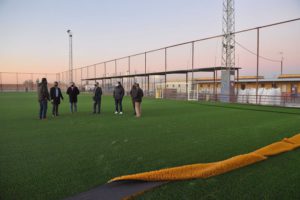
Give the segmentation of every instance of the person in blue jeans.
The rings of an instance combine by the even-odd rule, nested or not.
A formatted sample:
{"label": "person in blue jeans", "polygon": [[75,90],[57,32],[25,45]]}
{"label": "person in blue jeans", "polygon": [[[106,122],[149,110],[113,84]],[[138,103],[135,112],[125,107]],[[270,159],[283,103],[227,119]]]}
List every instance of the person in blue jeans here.
{"label": "person in blue jeans", "polygon": [[115,100],[115,114],[119,114],[118,113],[122,115],[123,114],[122,105],[122,101],[124,94],[124,89],[120,82],[119,81],[114,89],[113,94],[113,96]]}
{"label": "person in blue jeans", "polygon": [[50,99],[49,93],[47,85],[47,79],[43,77],[41,83],[38,83],[38,100],[40,105],[39,118],[42,120],[47,118],[47,106],[48,102]]}

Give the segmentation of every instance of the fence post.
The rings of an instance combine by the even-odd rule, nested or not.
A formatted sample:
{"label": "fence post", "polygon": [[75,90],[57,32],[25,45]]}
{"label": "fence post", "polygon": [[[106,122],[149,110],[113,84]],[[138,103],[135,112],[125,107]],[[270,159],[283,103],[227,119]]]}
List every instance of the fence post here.
{"label": "fence post", "polygon": [[31,89],[33,92],[34,82],[33,77],[33,73],[31,73],[31,79],[32,83],[31,85]]}
{"label": "fence post", "polygon": [[[144,76],[145,84],[145,88],[146,90],[147,81],[146,80],[147,76],[146,78],[147,68],[147,52],[144,53],[145,58],[144,62],[146,63],[144,63],[145,67],[145,78]],[[147,92],[149,97],[149,90]]]}
{"label": "fence post", "polygon": [[[104,77],[106,77],[106,62],[104,62]],[[107,82],[105,78],[104,80],[104,85],[105,91],[107,88]]]}
{"label": "fence post", "polygon": [[81,68],[81,72],[79,73],[81,73],[80,78],[81,76],[80,80],[81,78],[80,84],[81,82],[81,89],[83,85],[82,83],[83,79],[82,81],[83,76],[82,78],[82,72],[83,68],[81,66],[80,70]]}
{"label": "fence post", "polygon": [[164,87],[166,91],[167,76],[166,71],[167,73],[167,48],[165,48],[165,82]]}
{"label": "fence post", "polygon": [[18,73],[16,73],[16,77],[17,87],[17,91],[19,91],[19,87],[18,84],[19,84],[18,81],[19,83],[18,77]]}
{"label": "fence post", "polygon": [[72,78],[75,84],[77,85],[77,81],[76,83],[77,80],[77,78],[76,71],[78,69],[73,70],[75,69],[72,69]]}
{"label": "fence post", "polygon": [[[127,79],[128,86],[128,90],[132,89],[131,88],[131,84],[132,86],[131,82],[131,78],[129,76]],[[130,57],[129,55],[128,58],[128,75],[130,75],[130,69],[131,65],[130,60],[131,62]]]}
{"label": "fence post", "polygon": [[186,98],[188,101],[188,94],[189,96],[188,91],[188,72],[186,72]]}
{"label": "fence post", "polygon": [[[94,77],[97,78],[96,75],[97,77],[96,72],[96,67],[97,65],[95,63],[94,68]],[[97,82],[95,78],[95,84]]]}
{"label": "fence post", "polygon": [[259,77],[258,78],[259,74],[259,41],[260,43],[259,38],[260,40],[259,35],[259,28],[257,28],[257,62],[256,77],[256,104],[258,104],[258,79]]}
{"label": "fence post", "polygon": [[193,88],[194,80],[194,70],[193,72],[194,68],[194,40],[192,43],[192,86]]}
{"label": "fence post", "polygon": [[117,60],[115,58],[114,62],[115,60],[115,76],[117,76]]}
{"label": "fence post", "polygon": [[2,72],[0,72],[0,81],[1,91],[3,91],[2,80]]}
{"label": "fence post", "polygon": [[[89,67],[90,66],[86,66],[87,75],[87,79],[90,78]],[[89,80],[85,80],[85,84],[89,84]]]}

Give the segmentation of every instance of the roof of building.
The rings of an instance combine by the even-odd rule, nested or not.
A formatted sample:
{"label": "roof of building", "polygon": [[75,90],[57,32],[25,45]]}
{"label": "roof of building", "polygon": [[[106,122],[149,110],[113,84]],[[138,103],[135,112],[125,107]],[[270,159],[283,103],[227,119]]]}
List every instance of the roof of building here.
{"label": "roof of building", "polygon": [[[200,78],[197,78],[194,80],[199,81],[213,81],[214,79],[215,78],[209,77],[204,77]],[[253,79],[256,80],[256,76],[239,76],[239,80],[245,80],[243,79],[249,80]],[[264,76],[258,76],[259,79],[264,79]],[[220,78],[216,78],[215,80],[217,81],[222,79]]]}
{"label": "roof of building", "polygon": [[[199,68],[184,70],[178,70],[168,71],[158,72],[142,73],[136,74],[120,75],[103,77],[99,77],[83,79],[81,80],[97,80],[114,79],[124,78],[139,77],[143,77],[159,75],[176,74],[185,74],[195,72],[213,72],[222,70],[226,70],[229,68],[223,67],[208,67],[206,68]],[[236,68],[231,68],[231,70],[238,70],[242,68],[234,67]]]}
{"label": "roof of building", "polygon": [[[282,79],[276,78],[274,79],[258,79],[259,84],[260,83],[275,82],[300,82],[300,78],[288,78]],[[256,79],[244,79],[237,81],[237,80],[234,82],[243,83],[255,83],[256,81]],[[213,80],[205,81],[201,81],[197,80],[197,83],[214,83],[214,81]],[[216,82],[220,82],[220,80],[216,80]]]}
{"label": "roof of building", "polygon": [[300,74],[281,74],[283,75],[279,75],[278,78],[280,79],[293,78],[300,78]]}

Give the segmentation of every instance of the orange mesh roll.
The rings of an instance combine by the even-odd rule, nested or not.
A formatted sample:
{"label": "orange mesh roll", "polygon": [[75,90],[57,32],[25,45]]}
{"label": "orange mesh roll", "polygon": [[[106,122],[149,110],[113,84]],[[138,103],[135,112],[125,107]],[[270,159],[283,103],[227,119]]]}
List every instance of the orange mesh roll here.
{"label": "orange mesh roll", "polygon": [[251,153],[240,155],[221,161],[212,163],[208,163],[187,165],[177,167],[169,168],[136,174],[117,177],[109,181],[109,182],[125,180],[131,180],[154,181],[167,181],[184,180],[202,178],[206,178],[214,176],[228,172],[263,160],[267,159],[268,156],[272,156],[295,149],[300,147],[300,133],[290,138],[286,138],[279,142],[276,142],[272,144],[259,149]]}

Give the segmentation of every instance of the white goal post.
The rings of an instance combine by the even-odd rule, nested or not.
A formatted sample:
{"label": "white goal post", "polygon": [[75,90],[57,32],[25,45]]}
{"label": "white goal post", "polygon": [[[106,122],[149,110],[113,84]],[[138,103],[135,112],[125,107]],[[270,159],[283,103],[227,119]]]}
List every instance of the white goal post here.
{"label": "white goal post", "polygon": [[198,84],[192,84],[191,81],[188,85],[188,100],[191,101],[198,101],[199,99],[199,89]]}

